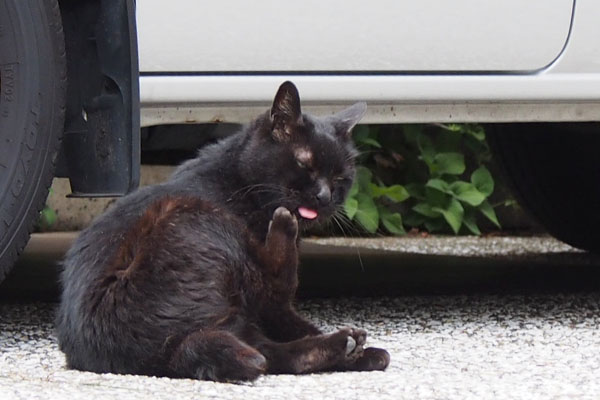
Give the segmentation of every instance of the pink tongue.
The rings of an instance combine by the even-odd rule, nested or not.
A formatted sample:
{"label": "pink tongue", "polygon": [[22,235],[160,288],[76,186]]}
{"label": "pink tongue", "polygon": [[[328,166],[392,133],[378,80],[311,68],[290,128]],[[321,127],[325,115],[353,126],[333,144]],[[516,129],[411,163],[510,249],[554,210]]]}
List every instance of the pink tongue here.
{"label": "pink tongue", "polygon": [[306,219],[312,219],[310,220],[317,218],[318,213],[314,210],[303,207],[299,207],[298,209],[299,215]]}

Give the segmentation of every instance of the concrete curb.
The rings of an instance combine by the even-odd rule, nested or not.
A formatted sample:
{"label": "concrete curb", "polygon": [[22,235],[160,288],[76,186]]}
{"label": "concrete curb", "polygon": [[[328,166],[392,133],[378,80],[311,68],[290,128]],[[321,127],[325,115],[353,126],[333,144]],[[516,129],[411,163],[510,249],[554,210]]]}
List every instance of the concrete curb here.
{"label": "concrete curb", "polygon": [[[299,297],[322,297],[346,295],[384,295],[443,294],[467,292],[507,292],[568,290],[596,290],[600,288],[600,256],[580,251],[546,236],[522,237],[446,237],[442,236],[410,237],[394,238],[311,238],[303,240],[301,247],[300,287]],[[23,255],[8,278],[0,287],[0,299],[38,299],[54,301],[58,299],[59,262],[76,236],[78,232],[56,232],[33,235]]]}
{"label": "concrete curb", "polygon": [[413,237],[362,239],[331,238],[305,241],[303,245],[302,258],[304,267],[301,271],[301,294],[308,296],[336,295],[398,295],[421,294],[451,294],[467,292],[546,292],[560,289],[577,290],[597,290],[600,286],[600,256],[580,251],[547,236],[521,237],[430,237],[425,238]]}

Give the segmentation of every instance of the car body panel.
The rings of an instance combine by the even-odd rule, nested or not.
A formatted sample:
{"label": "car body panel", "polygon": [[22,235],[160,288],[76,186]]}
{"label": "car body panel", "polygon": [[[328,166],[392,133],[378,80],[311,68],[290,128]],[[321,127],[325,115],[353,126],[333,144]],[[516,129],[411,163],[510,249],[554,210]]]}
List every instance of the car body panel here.
{"label": "car body panel", "polygon": [[355,0],[307,0],[300,2],[289,0],[265,0],[257,2],[238,0],[223,0],[212,2],[200,2],[192,0],[171,0],[165,8],[163,0],[146,0],[138,2],[138,20],[141,72],[211,72],[370,71],[533,71],[546,67],[559,55],[567,40],[570,28],[574,0],[500,0],[492,1],[470,0],[422,0],[418,1],[376,0],[367,2]]}
{"label": "car body panel", "polygon": [[[288,79],[294,81],[299,88],[305,109],[328,113],[355,101],[368,101],[369,109],[363,121],[373,123],[472,121],[487,122],[546,121],[581,121],[600,120],[600,23],[600,2],[593,0],[577,0],[574,8],[572,25],[566,44],[550,65],[535,71],[423,71],[379,73],[362,69],[358,71],[313,71],[269,72],[245,71],[149,72],[142,67],[141,85],[142,125],[213,122],[218,121],[245,122],[270,105],[274,91],[281,82]],[[452,8],[455,2],[439,2],[440,7]],[[145,39],[140,36],[140,48]],[[237,54],[231,53],[230,58],[234,59]]]}

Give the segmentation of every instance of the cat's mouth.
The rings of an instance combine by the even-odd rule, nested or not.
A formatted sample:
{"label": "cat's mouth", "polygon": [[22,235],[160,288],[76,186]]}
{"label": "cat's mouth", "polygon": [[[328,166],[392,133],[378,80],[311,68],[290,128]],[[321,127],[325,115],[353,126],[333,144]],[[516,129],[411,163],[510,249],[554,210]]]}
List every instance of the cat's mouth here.
{"label": "cat's mouth", "polygon": [[318,213],[316,210],[301,206],[300,206],[297,211],[300,216],[305,219],[312,220],[316,219],[318,217]]}

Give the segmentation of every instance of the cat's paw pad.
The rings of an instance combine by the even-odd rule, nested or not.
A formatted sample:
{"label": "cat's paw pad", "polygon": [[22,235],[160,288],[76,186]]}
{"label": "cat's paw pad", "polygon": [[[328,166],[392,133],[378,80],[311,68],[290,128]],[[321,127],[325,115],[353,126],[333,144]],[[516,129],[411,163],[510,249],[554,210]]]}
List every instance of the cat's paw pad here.
{"label": "cat's paw pad", "polygon": [[283,207],[278,207],[274,212],[272,220],[269,225],[269,232],[281,232],[285,233],[289,237],[295,239],[298,233],[298,223],[296,218],[287,208]]}

